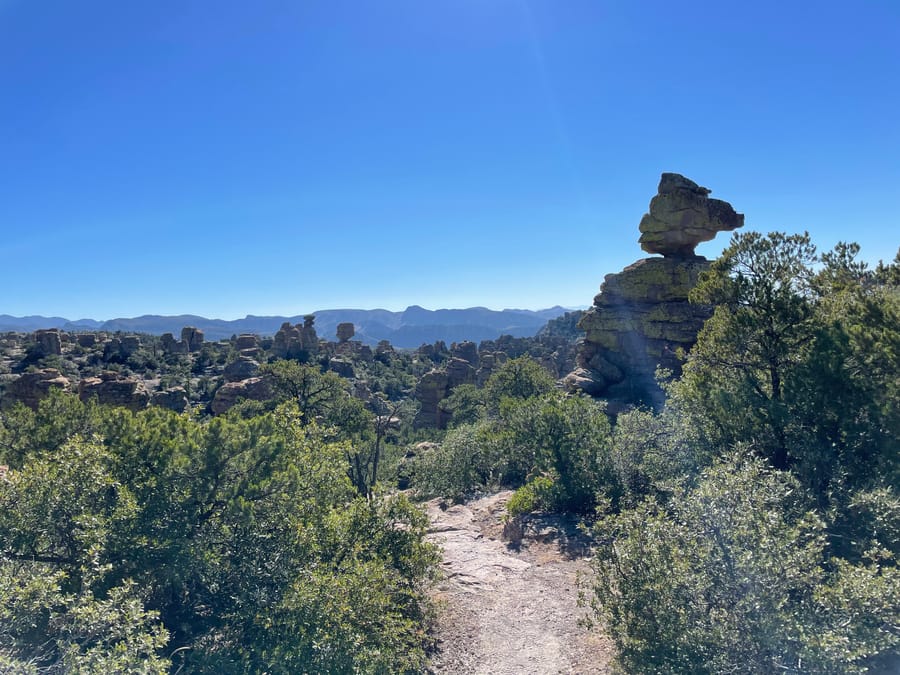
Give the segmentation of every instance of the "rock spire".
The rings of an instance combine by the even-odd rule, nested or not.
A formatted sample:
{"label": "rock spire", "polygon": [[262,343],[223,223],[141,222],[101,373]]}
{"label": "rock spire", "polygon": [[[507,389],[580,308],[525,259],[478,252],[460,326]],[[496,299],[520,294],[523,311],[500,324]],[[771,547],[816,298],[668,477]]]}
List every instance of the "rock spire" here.
{"label": "rock spire", "polygon": [[638,260],[618,273],[607,275],[593,304],[578,324],[586,334],[577,354],[577,368],[564,379],[567,386],[610,401],[611,410],[634,404],[662,405],[664,395],[655,380],[656,369],[660,366],[679,375],[681,364],[678,352],[692,347],[704,322],[711,314],[711,308],[690,304],[688,295],[710,263],[693,252],[697,244],[713,239],[718,232],[743,227],[744,216],[735,212],[728,202],[709,198],[709,190],[678,174],[663,173],[658,190],[640,224],[640,243],[644,251],[664,256]]}

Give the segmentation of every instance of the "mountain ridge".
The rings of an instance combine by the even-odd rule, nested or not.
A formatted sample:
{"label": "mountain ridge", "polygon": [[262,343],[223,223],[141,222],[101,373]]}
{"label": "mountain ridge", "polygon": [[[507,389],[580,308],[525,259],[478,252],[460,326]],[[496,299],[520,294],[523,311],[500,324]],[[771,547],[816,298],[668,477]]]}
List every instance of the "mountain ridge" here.
{"label": "mountain ridge", "polygon": [[[316,318],[315,328],[320,337],[333,340],[339,323],[353,323],[356,331],[355,339],[373,345],[384,339],[401,348],[413,348],[425,343],[493,339],[505,334],[517,337],[531,337],[549,321],[571,310],[560,306],[539,310],[508,309],[494,310],[483,307],[429,310],[413,304],[404,310],[396,312],[382,309],[328,309],[311,312]],[[169,332],[178,335],[185,325],[201,329],[210,340],[225,339],[235,334],[252,333],[263,336],[272,335],[285,323],[302,323],[305,315],[285,316],[267,316],[249,315],[235,320],[213,319],[191,314],[171,315],[143,315],[135,317],[122,317],[101,321],[88,318],[73,320],[58,316],[50,317],[35,315],[22,317],[0,314],[0,331],[28,332],[41,329],[54,328],[71,331],[97,331],[146,333],[158,335]]]}

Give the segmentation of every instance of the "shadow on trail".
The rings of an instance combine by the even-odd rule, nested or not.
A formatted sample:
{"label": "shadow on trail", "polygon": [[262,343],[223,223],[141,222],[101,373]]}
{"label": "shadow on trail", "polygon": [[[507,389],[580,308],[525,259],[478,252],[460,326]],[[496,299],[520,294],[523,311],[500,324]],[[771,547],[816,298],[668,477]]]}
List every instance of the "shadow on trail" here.
{"label": "shadow on trail", "polygon": [[518,516],[509,520],[504,527],[504,537],[507,541],[507,548],[517,552],[530,541],[546,544],[555,544],[563,555],[570,560],[590,556],[593,540],[589,533],[590,523],[581,518],[568,514],[534,513]]}

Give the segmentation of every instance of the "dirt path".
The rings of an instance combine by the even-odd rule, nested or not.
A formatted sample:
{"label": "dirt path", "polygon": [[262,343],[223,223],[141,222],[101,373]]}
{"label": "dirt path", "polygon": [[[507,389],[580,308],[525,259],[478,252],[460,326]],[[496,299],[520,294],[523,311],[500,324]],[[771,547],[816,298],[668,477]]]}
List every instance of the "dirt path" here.
{"label": "dirt path", "polygon": [[434,593],[441,607],[436,634],[439,648],[433,659],[433,673],[508,675],[574,673],[593,674],[610,672],[611,644],[602,634],[582,628],[577,621],[587,610],[577,607],[577,578],[588,572],[586,544],[570,520],[533,518],[527,522],[521,545],[515,548],[502,539],[504,507],[511,493],[503,492],[461,505],[445,506],[439,499],[426,504],[432,523],[432,539],[444,548],[444,577]]}

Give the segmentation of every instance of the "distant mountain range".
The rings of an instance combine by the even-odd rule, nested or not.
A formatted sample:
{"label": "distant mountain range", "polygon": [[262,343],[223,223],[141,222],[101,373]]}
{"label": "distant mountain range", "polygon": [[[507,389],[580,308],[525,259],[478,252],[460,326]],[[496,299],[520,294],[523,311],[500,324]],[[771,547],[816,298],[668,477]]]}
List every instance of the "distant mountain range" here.
{"label": "distant mountain range", "polygon": [[[401,312],[378,309],[372,310],[336,309],[313,312],[318,336],[334,341],[337,324],[347,322],[355,324],[356,334],[353,339],[372,345],[386,339],[396,347],[411,348],[441,340],[448,343],[469,340],[477,342],[505,335],[528,337],[535,335],[546,323],[570,310],[559,306],[538,311],[513,309],[499,311],[482,308],[428,310],[414,305]],[[217,340],[243,333],[273,335],[284,322],[303,323],[303,315],[289,317],[249,315],[242,319],[229,321],[192,315],[164,316],[154,315],[98,321],[93,319],[70,320],[65,318],[36,316],[16,317],[0,314],[0,331],[30,332],[41,328],[58,328],[69,331],[100,331],[157,334],[170,332],[177,336],[185,325],[201,329],[207,339]]]}

